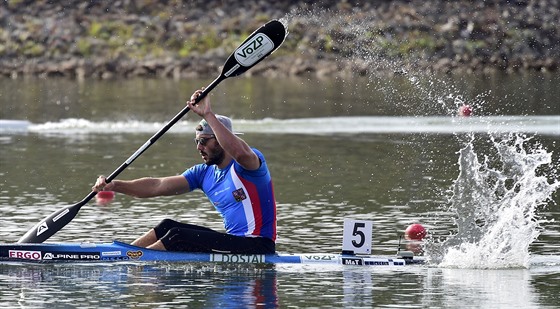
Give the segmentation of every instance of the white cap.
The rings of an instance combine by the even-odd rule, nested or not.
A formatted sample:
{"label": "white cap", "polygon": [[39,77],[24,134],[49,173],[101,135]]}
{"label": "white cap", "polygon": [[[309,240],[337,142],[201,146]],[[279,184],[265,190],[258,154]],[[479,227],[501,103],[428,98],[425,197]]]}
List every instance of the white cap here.
{"label": "white cap", "polygon": [[[214,135],[214,133],[212,129],[206,120],[202,119],[199,123],[195,130],[196,130],[196,135],[206,134],[209,135]],[[244,133],[235,132],[233,131],[231,119],[225,116],[220,115],[216,115],[216,118],[231,132],[237,135],[242,134]]]}

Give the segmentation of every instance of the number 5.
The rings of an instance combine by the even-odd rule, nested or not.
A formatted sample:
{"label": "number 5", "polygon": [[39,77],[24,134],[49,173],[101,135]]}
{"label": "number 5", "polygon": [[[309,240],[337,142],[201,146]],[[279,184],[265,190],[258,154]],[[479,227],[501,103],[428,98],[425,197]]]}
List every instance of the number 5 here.
{"label": "number 5", "polygon": [[358,236],[359,237],[359,241],[356,241],[354,238],[352,241],[353,246],[356,248],[360,248],[364,245],[365,241],[365,236],[364,232],[360,231],[359,228],[363,228],[367,225],[365,223],[361,222],[356,222],[355,221],[352,235],[354,236]]}

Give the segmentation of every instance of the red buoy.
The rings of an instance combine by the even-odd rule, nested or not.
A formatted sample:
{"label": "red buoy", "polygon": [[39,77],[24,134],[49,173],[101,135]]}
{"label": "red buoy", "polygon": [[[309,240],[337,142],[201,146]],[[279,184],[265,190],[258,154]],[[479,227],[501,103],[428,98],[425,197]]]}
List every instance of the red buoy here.
{"label": "red buoy", "polygon": [[461,116],[467,117],[472,115],[473,110],[471,106],[466,104],[461,106],[460,106],[458,110],[458,115]]}
{"label": "red buoy", "polygon": [[405,231],[405,238],[408,240],[423,240],[427,234],[426,230],[425,229],[421,224],[416,223],[407,227]]}
{"label": "red buoy", "polygon": [[96,200],[99,205],[106,205],[110,203],[114,198],[115,196],[115,192],[113,191],[99,191],[96,196]]}

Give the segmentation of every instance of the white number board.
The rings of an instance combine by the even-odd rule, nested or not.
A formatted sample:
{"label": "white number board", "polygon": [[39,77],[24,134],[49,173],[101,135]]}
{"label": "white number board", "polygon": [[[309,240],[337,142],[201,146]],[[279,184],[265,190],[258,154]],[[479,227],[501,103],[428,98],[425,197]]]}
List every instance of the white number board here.
{"label": "white number board", "polygon": [[343,241],[342,250],[348,252],[352,252],[355,254],[371,254],[372,238],[372,231],[373,225],[372,221],[361,220],[357,220],[346,218],[344,220]]}

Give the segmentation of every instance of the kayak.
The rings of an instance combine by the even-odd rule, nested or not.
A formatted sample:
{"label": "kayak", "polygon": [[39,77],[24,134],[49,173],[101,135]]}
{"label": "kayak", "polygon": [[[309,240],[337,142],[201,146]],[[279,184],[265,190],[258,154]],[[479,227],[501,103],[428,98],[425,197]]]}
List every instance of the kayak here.
{"label": "kayak", "polygon": [[0,244],[0,262],[62,263],[117,262],[171,262],[188,263],[192,262],[260,264],[323,264],[346,265],[375,266],[402,266],[425,263],[424,258],[405,251],[395,256],[375,256],[344,253],[338,254],[319,253],[281,254],[242,254],[220,253],[198,253],[165,251],[149,249],[132,245],[115,240],[109,243],[28,243]]}

